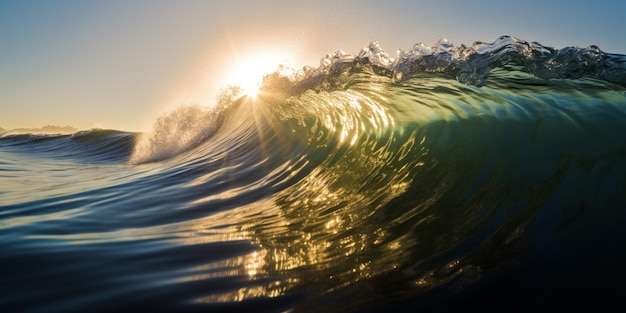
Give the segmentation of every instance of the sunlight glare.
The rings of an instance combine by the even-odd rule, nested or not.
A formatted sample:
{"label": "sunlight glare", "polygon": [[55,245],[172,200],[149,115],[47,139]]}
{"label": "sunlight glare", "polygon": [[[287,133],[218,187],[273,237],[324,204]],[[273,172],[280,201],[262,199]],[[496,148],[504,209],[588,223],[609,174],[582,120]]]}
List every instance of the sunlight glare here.
{"label": "sunlight glare", "polygon": [[279,54],[269,53],[263,54],[254,54],[238,60],[234,70],[230,79],[233,85],[241,87],[244,94],[253,97],[257,97],[264,76],[277,70],[280,64],[285,64],[286,62]]}

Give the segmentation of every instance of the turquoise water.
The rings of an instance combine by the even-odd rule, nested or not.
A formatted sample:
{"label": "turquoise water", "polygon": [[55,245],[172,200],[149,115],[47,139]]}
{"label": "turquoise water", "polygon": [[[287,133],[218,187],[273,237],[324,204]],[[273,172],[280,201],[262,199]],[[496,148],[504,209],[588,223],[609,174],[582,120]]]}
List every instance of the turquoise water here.
{"label": "turquoise water", "polygon": [[7,312],[162,311],[426,311],[480,310],[543,311],[556,305],[563,309],[623,309],[626,214],[626,57],[605,53],[595,47],[554,49],[504,36],[493,43],[456,47],[444,42],[434,47],[419,45],[391,60],[374,42],[357,56],[338,52],[323,59],[321,65],[290,76],[278,73],[268,75],[258,97],[225,95],[214,108],[182,107],[156,120],[153,132],[141,134],[112,130],[90,130],[68,135],[4,134],[0,139],[0,310]]}

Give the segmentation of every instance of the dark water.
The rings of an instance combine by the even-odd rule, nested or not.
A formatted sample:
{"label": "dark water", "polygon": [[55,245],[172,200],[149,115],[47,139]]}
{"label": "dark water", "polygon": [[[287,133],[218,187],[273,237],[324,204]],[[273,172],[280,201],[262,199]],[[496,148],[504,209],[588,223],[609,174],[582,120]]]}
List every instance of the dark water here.
{"label": "dark water", "polygon": [[276,73],[268,76],[259,97],[223,97],[215,108],[183,107],[159,119],[151,133],[138,134],[109,130],[92,130],[69,135],[6,134],[0,138],[0,312],[171,311],[338,312],[361,311],[465,311],[534,312],[575,309],[624,311],[626,251],[626,57],[602,52],[597,47],[553,49],[503,36],[492,44],[477,43],[473,47],[453,46],[443,41],[433,48],[420,45],[392,60],[373,43],[356,56],[338,52],[323,59],[321,65],[287,78]]}

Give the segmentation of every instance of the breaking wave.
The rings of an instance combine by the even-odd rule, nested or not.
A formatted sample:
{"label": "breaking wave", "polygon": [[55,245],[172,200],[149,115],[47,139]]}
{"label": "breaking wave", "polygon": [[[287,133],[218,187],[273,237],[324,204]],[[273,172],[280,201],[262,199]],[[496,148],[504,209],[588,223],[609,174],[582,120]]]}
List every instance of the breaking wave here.
{"label": "breaking wave", "polygon": [[339,51],[322,58],[318,68],[282,69],[265,77],[258,97],[240,95],[237,88],[226,90],[215,107],[185,106],[159,117],[150,133],[139,134],[110,130],[94,130],[66,135],[13,135],[0,138],[0,231],[4,245],[0,263],[6,288],[0,295],[1,310],[56,311],[155,309],[163,311],[348,311],[381,310],[457,311],[461,309],[521,311],[558,305],[562,308],[608,308],[621,305],[626,215],[626,56],[602,52],[598,47],[556,49],[505,36],[492,43],[454,46],[443,39],[431,48],[420,43],[392,58],[374,42],[355,55]]}

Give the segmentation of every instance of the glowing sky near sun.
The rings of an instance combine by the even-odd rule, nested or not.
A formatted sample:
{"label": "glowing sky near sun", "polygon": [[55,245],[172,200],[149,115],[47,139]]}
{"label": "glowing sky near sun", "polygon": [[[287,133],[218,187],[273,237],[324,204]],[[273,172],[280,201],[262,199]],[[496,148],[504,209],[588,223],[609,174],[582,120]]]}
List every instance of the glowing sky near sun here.
{"label": "glowing sky near sun", "polygon": [[623,36],[623,22],[626,18],[626,2],[620,1],[397,1],[165,1],[158,0],[104,1],[62,0],[56,1],[2,0],[0,6],[0,127],[7,128],[70,125],[83,129],[96,127],[135,131],[148,129],[155,118],[169,107],[189,103],[211,105],[220,89],[248,75],[242,67],[251,68],[250,75],[257,76],[256,72],[275,68],[276,63],[285,62],[298,69],[306,65],[316,66],[325,54],[339,49],[356,53],[374,39],[393,56],[398,48],[409,49],[418,41],[431,45],[444,36],[455,44],[470,44],[475,40],[492,41],[505,34],[555,47],[597,45],[607,52],[626,53],[626,42]]}

